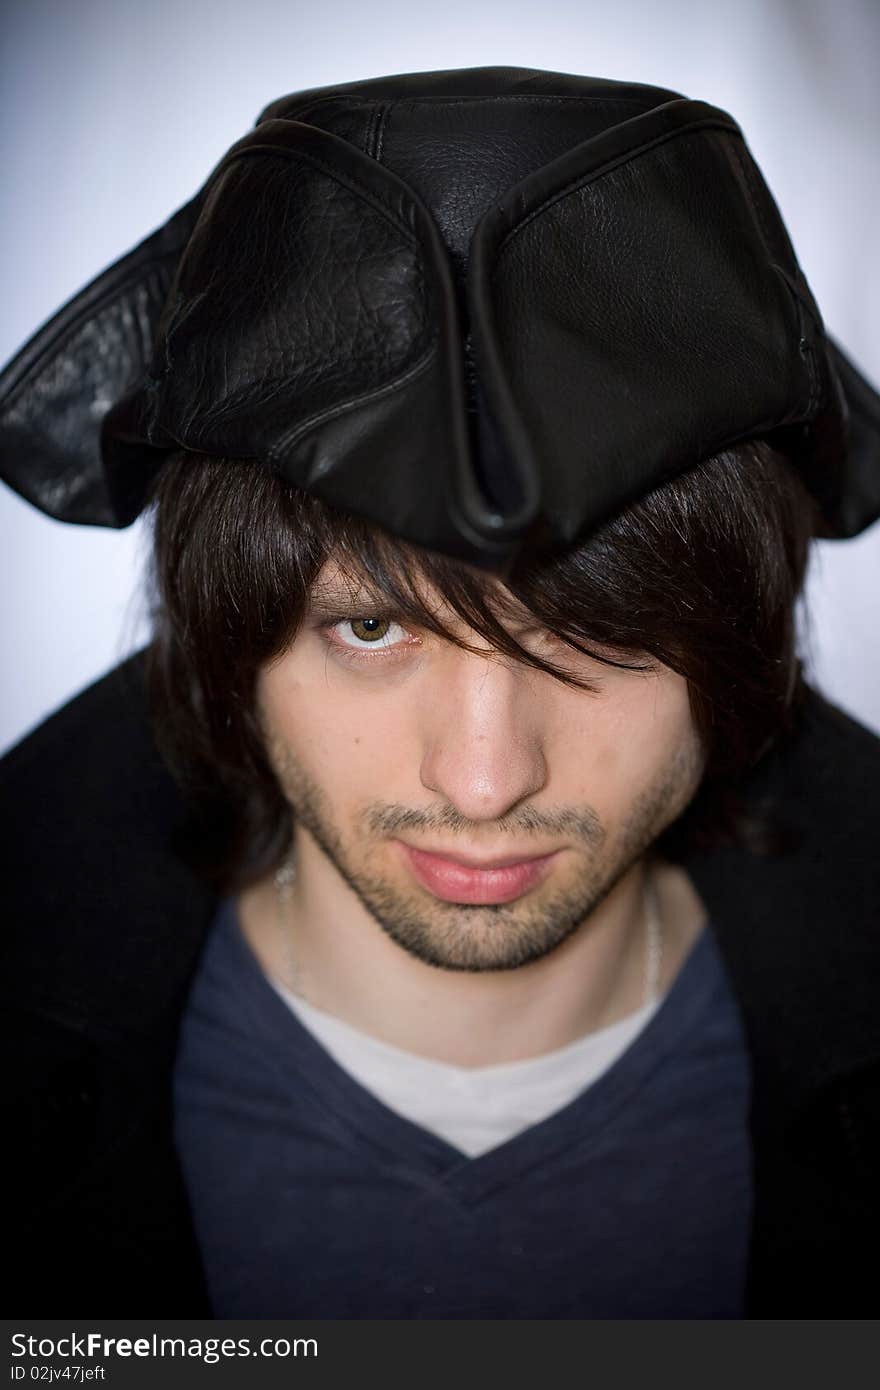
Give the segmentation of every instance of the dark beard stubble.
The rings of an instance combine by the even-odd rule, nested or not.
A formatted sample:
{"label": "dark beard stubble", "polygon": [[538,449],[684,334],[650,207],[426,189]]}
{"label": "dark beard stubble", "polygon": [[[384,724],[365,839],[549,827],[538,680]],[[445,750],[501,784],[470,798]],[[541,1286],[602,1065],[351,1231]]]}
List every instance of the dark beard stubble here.
{"label": "dark beard stubble", "polygon": [[[399,890],[383,878],[353,864],[333,818],[327,798],[283,743],[272,737],[266,741],[271,763],[298,825],[309,834],[376,923],[392,941],[421,962],[445,970],[476,972],[510,970],[540,960],[570,938],[669,824],[681,814],[697,790],[702,770],[701,754],[691,745],[682,745],[669,765],[637,796],[615,841],[609,842],[607,832],[591,808],[543,811],[525,807],[495,822],[496,829],[518,835],[565,833],[576,845],[580,840],[593,852],[576,884],[542,897],[540,888],[513,903],[484,905],[456,904]],[[475,827],[451,806],[439,812],[419,811],[376,800],[361,811],[365,845],[406,828],[421,831],[446,830],[464,836],[485,834],[485,827]]]}

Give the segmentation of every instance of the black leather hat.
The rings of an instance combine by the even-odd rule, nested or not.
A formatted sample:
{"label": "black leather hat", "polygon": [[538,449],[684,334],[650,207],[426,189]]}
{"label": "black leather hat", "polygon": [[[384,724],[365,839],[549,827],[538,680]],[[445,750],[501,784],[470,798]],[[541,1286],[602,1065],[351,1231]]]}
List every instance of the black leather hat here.
{"label": "black leather hat", "polygon": [[854,536],[880,515],[880,399],[827,334],[771,194],[730,114],[662,88],[535,70],[490,67],[398,75],[298,92],[274,101],[221,159],[190,202],[70,300],[0,374],[0,476],[48,515],[67,521],[122,528],[141,513],[162,460],[179,449],[253,460],[334,505],[368,518],[393,534],[479,565],[504,568],[525,544],[561,549],[651,488],[737,441],[763,435],[789,452],[820,505],[826,537]]}

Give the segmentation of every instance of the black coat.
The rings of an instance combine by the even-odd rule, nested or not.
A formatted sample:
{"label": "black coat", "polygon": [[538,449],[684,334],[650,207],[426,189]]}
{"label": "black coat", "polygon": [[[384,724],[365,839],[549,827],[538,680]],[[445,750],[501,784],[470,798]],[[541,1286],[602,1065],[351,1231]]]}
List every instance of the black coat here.
{"label": "black coat", "polygon": [[[7,961],[4,974],[12,1047],[6,1089],[10,1107],[7,1144],[18,1168],[5,1225],[19,1233],[11,1260],[18,1292],[13,1312],[45,1317],[184,1317],[209,1315],[198,1253],[172,1139],[171,1073],[182,1006],[217,899],[171,851],[172,830],[182,814],[181,797],[151,742],[140,652],[59,710],[0,761],[0,797],[4,821]],[[747,1311],[749,1318],[872,1317],[880,1310],[874,1269],[880,1223],[880,739],[812,691],[796,743],[765,758],[751,776],[749,795],[780,799],[801,843],[781,858],[762,859],[741,848],[691,851],[684,864],[705,902],[742,1012],[753,1070],[751,1123],[755,1201],[749,1253]]]}

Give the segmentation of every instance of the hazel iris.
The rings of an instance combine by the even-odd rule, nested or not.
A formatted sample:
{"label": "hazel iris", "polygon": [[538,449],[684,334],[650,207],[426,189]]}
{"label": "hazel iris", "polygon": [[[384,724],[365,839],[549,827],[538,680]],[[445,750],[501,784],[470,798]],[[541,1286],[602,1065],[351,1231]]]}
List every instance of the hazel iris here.
{"label": "hazel iris", "polygon": [[352,631],[357,638],[368,642],[382,640],[387,634],[391,620],[378,618],[351,619],[350,624]]}

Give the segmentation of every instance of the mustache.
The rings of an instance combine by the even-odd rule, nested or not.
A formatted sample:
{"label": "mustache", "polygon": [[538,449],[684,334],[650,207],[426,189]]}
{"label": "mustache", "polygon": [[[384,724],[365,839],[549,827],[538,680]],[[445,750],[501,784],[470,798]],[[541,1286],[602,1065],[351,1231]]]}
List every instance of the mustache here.
{"label": "mustache", "polygon": [[[570,835],[593,846],[600,845],[606,837],[606,830],[592,808],[560,808],[538,811],[530,807],[524,807],[494,821],[492,827],[496,833],[522,835]],[[393,803],[375,802],[369,805],[364,814],[365,825],[373,834],[390,835],[402,830],[439,830],[484,839],[490,832],[488,823],[473,823],[452,806],[417,810]]]}

